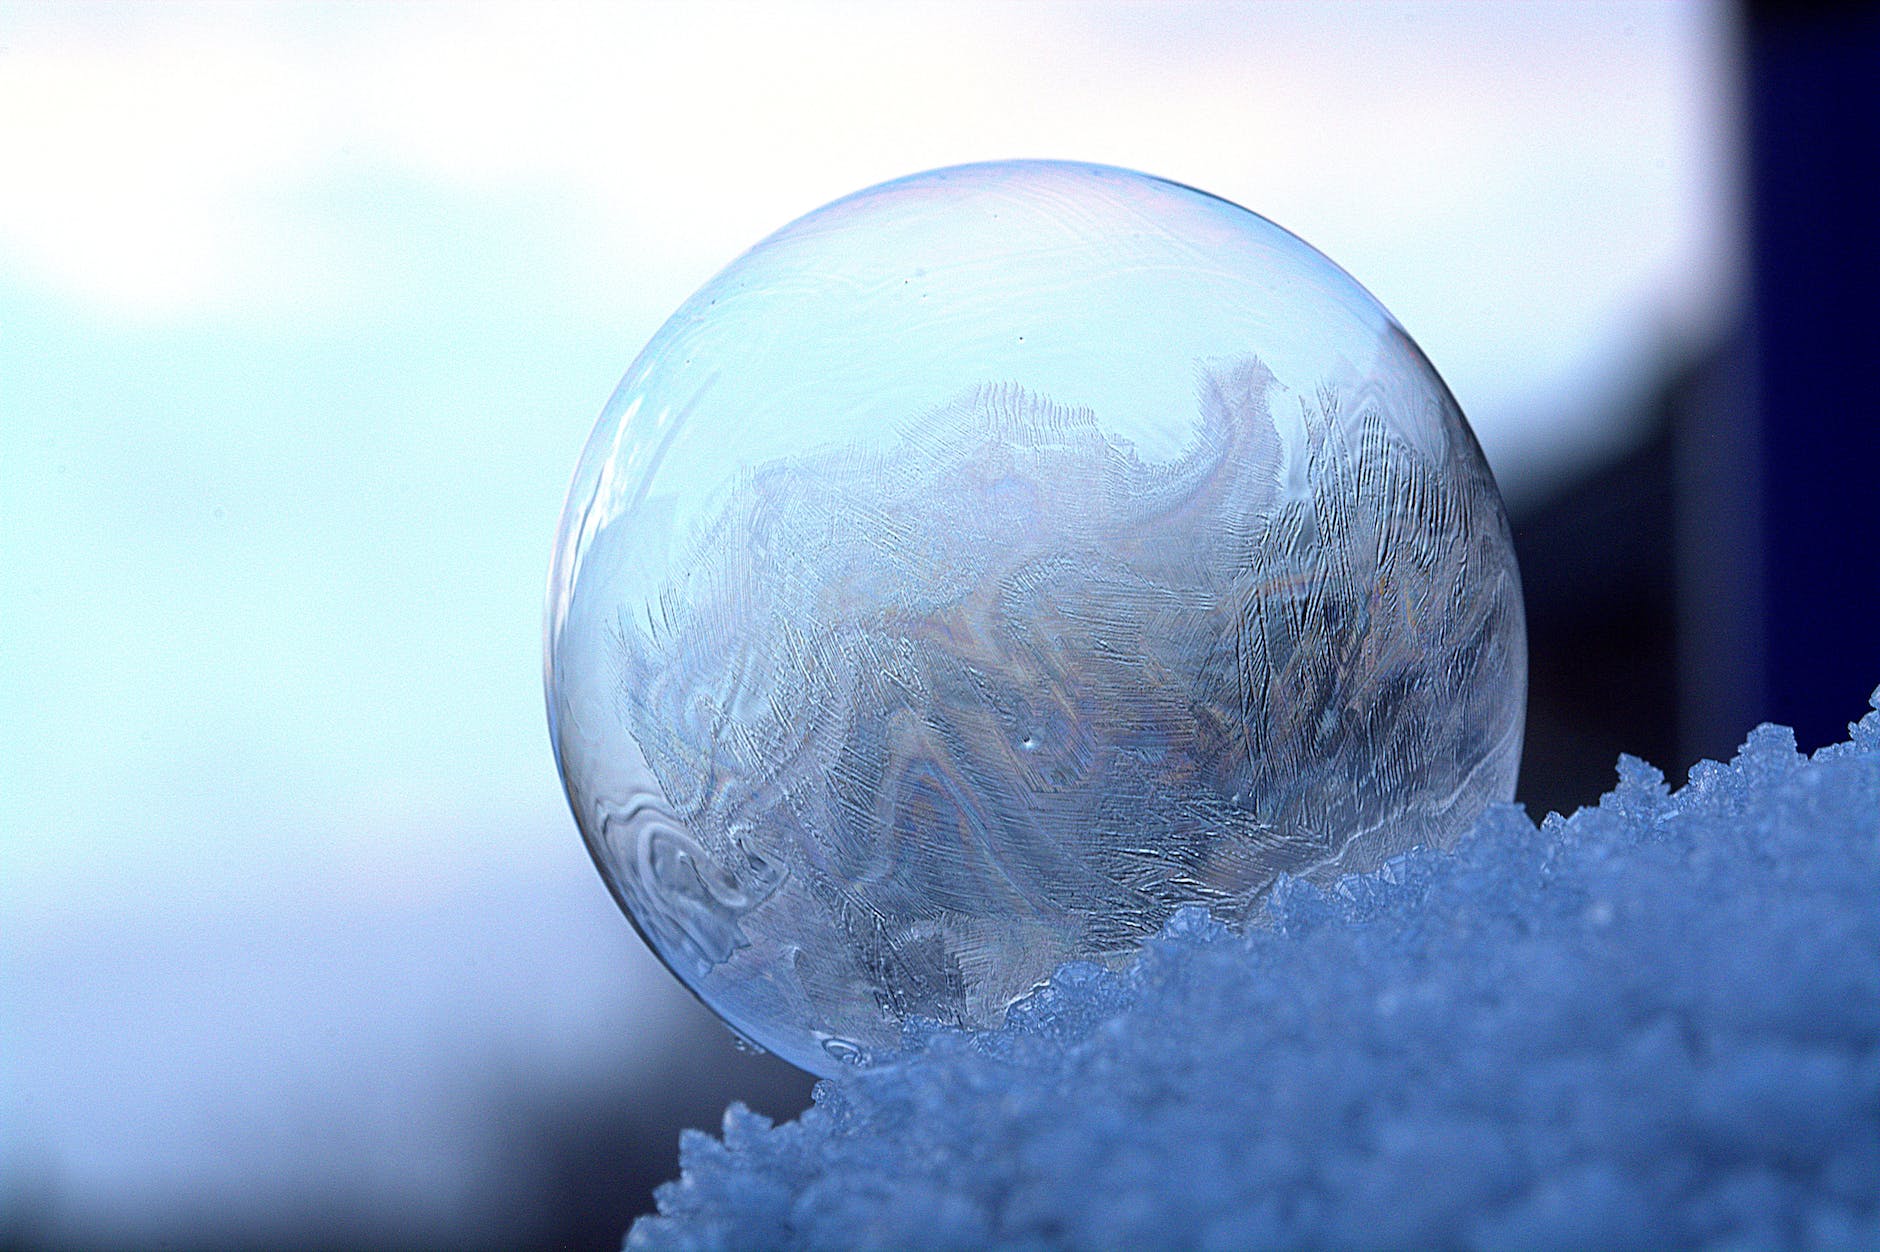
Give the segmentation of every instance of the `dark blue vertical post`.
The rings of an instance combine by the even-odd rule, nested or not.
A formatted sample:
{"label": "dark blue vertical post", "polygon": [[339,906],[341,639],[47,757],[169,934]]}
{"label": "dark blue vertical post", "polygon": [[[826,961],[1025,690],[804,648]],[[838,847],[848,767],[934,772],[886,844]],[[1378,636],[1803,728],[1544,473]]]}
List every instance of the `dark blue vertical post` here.
{"label": "dark blue vertical post", "polygon": [[1761,540],[1762,714],[1795,727],[1805,750],[1841,738],[1880,678],[1880,5],[1790,3],[1750,4],[1746,20],[1752,249],[1756,499]]}

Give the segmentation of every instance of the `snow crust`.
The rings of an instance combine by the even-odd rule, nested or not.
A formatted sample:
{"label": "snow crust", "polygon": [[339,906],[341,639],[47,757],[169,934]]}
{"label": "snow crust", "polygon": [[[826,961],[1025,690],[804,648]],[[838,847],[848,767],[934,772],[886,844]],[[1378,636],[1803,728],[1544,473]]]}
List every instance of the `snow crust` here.
{"label": "snow crust", "polygon": [[1848,742],[1803,758],[1786,729],[1760,726],[1730,765],[1703,761],[1675,794],[1649,764],[1622,756],[1617,787],[1595,806],[1535,826],[1513,805],[1492,809],[1452,852],[1413,851],[1325,889],[1283,878],[1252,925],[1237,935],[1193,907],[1179,912],[1126,972],[1068,963],[991,1033],[910,1027],[901,1054],[818,1087],[813,1109],[781,1126],[734,1104],[719,1139],[689,1131],[681,1142],[682,1174],[628,1234],[628,1249],[976,1247],[1880,1247],[1880,690]]}

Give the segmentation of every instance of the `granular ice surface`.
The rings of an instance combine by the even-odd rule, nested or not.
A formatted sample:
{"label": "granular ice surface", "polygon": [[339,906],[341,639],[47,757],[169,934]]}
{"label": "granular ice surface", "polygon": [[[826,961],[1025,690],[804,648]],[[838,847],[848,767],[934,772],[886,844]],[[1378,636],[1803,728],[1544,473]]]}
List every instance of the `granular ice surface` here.
{"label": "granular ice surface", "polygon": [[691,1131],[682,1142],[683,1177],[659,1192],[659,1212],[632,1227],[628,1248],[1003,1247],[1880,1247],[1880,710],[1851,728],[1851,741],[1804,758],[1786,729],[1759,727],[1732,764],[1701,763],[1676,793],[1643,761],[1621,758],[1618,786],[1597,805],[1535,826],[1513,807],[1494,808],[1451,853],[1412,852],[1325,889],[1283,879],[1246,931],[1234,934],[1194,908],[1179,913],[1126,972],[1070,963],[989,1034],[912,1027],[900,1055],[819,1086],[814,1108],[780,1127],[734,1105],[719,1140]]}

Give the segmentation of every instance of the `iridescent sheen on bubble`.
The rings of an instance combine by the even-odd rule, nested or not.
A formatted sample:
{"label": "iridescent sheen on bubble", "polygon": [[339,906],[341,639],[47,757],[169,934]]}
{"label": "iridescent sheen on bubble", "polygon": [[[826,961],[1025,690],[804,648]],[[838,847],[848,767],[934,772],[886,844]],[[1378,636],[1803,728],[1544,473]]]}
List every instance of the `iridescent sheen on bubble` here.
{"label": "iridescent sheen on bubble", "polygon": [[1518,577],[1499,494],[1458,408],[1425,358],[1377,302],[1320,254],[1258,215],[1188,188],[1114,168],[1026,161],[938,170],[868,190],[812,213],[756,246],[693,296],[643,350],[595,428],[570,491],[550,582],[547,677],[551,728],[569,798],[594,858],[622,906],[660,957],[741,1035],[819,1073],[894,1043],[909,1016],[985,1028],[1066,959],[1121,963],[1187,902],[1242,919],[1281,874],[1324,879],[1421,843],[1443,845],[1513,789],[1523,726],[1526,655]]}

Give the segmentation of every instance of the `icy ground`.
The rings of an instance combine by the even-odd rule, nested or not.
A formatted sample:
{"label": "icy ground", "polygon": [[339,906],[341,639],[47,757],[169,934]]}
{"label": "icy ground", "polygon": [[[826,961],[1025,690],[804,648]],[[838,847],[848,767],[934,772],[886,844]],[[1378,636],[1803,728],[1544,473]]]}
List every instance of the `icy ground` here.
{"label": "icy ground", "polygon": [[1326,891],[1286,880],[1270,896],[1266,924],[1235,937],[1193,909],[1181,912],[1126,974],[1069,964],[989,1036],[912,1030],[903,1058],[818,1087],[816,1107],[781,1127],[734,1105],[719,1141],[693,1131],[682,1141],[683,1176],[629,1232],[629,1249],[871,1247],[1880,1247],[1880,691],[1849,742],[1803,758],[1785,729],[1760,727],[1731,766],[1703,762],[1675,795],[1643,761],[1621,758],[1619,786],[1595,807],[1535,827],[1513,807],[1492,810],[1452,854],[1413,852]]}

